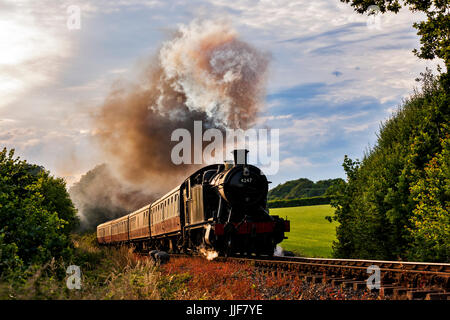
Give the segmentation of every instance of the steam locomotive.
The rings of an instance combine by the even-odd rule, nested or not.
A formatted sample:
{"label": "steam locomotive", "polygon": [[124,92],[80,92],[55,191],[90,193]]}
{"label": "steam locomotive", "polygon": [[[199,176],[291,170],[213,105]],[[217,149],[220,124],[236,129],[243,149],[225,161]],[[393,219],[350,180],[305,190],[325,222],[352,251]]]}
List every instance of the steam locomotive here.
{"label": "steam locomotive", "polygon": [[267,206],[268,182],[266,176],[256,167],[247,163],[247,150],[233,150],[234,163],[228,162],[205,166],[191,175],[181,184],[157,200],[135,211],[117,219],[97,225],[97,239],[100,244],[131,244],[143,251],[155,249],[173,252],[195,252],[201,250],[213,250],[224,256],[239,254],[273,255],[276,245],[286,238],[284,233],[290,230],[290,221],[269,214]]}

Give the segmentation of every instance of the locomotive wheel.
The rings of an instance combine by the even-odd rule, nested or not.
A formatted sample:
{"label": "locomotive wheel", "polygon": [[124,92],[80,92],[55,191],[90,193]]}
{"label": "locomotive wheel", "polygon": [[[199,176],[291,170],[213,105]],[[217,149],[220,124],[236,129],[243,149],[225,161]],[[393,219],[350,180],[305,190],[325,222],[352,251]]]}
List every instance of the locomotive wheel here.
{"label": "locomotive wheel", "polygon": [[276,244],[274,238],[270,237],[269,236],[267,243],[267,247],[271,249],[269,249],[267,250],[267,254],[269,257],[273,257],[276,248]]}

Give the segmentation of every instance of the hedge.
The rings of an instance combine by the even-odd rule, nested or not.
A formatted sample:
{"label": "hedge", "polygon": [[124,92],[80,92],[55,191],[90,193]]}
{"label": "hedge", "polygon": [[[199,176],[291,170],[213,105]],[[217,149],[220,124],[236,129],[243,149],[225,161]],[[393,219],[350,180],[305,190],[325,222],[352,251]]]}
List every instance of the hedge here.
{"label": "hedge", "polygon": [[272,200],[268,201],[268,207],[271,208],[294,207],[299,206],[306,206],[317,205],[330,204],[331,198],[330,196],[316,196],[318,197],[313,197],[296,199],[292,199]]}

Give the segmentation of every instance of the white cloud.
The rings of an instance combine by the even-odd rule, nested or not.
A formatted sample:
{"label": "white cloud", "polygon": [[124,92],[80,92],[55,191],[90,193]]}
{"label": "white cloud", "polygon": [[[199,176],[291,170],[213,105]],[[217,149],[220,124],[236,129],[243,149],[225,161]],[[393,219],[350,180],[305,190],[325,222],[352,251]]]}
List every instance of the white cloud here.
{"label": "white cloud", "polygon": [[288,114],[284,115],[275,115],[261,116],[258,118],[256,123],[255,126],[263,126],[270,122],[282,120],[287,120],[292,118],[292,114]]}
{"label": "white cloud", "polygon": [[301,145],[312,143],[317,144],[331,139],[342,133],[335,128],[342,128],[346,133],[360,131],[367,129],[370,124],[362,124],[350,125],[349,123],[353,121],[359,121],[358,119],[368,114],[364,111],[351,115],[333,115],[326,117],[316,116],[303,119],[293,119],[290,124],[280,129],[281,131],[281,137],[287,138],[295,140],[296,144]]}
{"label": "white cloud", "polygon": [[[348,101],[364,95],[374,97],[382,103],[389,101],[398,101],[411,92],[415,77],[428,66],[434,70],[437,61],[422,61],[413,55],[412,49],[419,46],[418,36],[412,26],[413,22],[426,18],[420,13],[413,13],[404,7],[398,14],[387,13],[380,17],[380,29],[368,28],[368,16],[356,13],[350,5],[333,0],[299,1],[282,0],[278,1],[258,1],[244,0],[240,1],[212,0],[213,5],[228,9],[227,13],[220,12],[216,14],[228,16],[242,31],[246,37],[271,51],[274,57],[273,74],[270,80],[271,91],[277,91],[281,89],[310,82],[324,82],[329,85],[348,81],[347,85],[337,85],[329,92],[318,98],[336,102]],[[339,78],[332,74],[336,70],[343,74]]]}
{"label": "white cloud", "polygon": [[284,159],[280,162],[280,167],[284,168],[295,169],[301,168],[314,166],[314,164],[306,157],[292,156],[294,157],[288,157]]}
{"label": "white cloud", "polygon": [[369,123],[365,123],[353,125],[347,125],[343,126],[344,131],[347,133],[357,132],[366,131],[372,123],[370,121]]}
{"label": "white cloud", "polygon": [[53,81],[60,68],[61,61],[70,56],[71,41],[66,37],[64,23],[66,18],[65,11],[58,6],[50,6],[41,2],[17,1],[5,1],[0,16],[0,42],[2,46],[0,53],[0,108],[5,106],[12,102],[19,96],[36,87],[45,85]]}

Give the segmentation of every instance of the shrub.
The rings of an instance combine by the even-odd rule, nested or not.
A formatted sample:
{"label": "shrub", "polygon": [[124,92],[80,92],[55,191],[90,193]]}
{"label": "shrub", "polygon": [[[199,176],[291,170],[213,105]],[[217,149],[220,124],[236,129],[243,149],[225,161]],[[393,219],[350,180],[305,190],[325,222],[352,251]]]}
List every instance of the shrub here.
{"label": "shrub", "polygon": [[0,153],[0,271],[3,277],[33,265],[46,263],[54,257],[70,257],[72,251],[70,237],[70,232],[77,225],[76,211],[69,197],[64,180],[50,176],[50,173],[37,165],[33,165],[14,157],[14,150],[7,151],[5,147]]}
{"label": "shrub", "polygon": [[[331,202],[336,209],[334,219],[340,222],[337,228],[337,241],[333,245],[335,257],[382,259],[410,259],[448,261],[448,247],[450,239],[448,235],[448,220],[449,214],[448,199],[448,171],[445,166],[444,159],[448,154],[446,140],[449,133],[450,105],[448,82],[443,75],[440,80],[436,79],[429,72],[423,75],[423,87],[421,92],[416,91],[390,119],[381,125],[377,143],[364,157],[361,162],[345,157],[343,166],[347,176],[347,182],[340,186]],[[439,222],[429,225],[437,218]]]}
{"label": "shrub", "polygon": [[430,160],[425,167],[425,174],[414,183],[410,189],[416,205],[410,218],[411,226],[409,230],[413,239],[413,243],[410,254],[413,258],[418,260],[439,261],[450,261],[450,153],[450,133],[441,139],[442,151]]}

